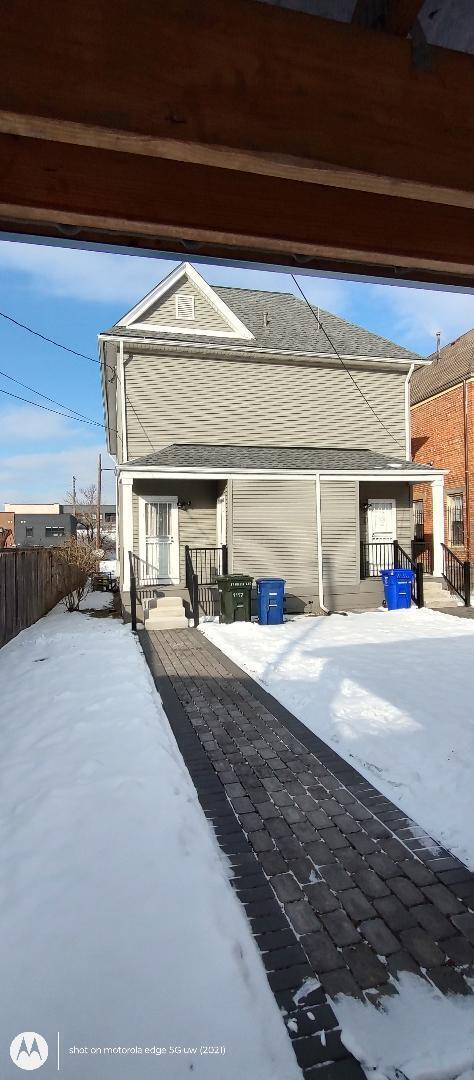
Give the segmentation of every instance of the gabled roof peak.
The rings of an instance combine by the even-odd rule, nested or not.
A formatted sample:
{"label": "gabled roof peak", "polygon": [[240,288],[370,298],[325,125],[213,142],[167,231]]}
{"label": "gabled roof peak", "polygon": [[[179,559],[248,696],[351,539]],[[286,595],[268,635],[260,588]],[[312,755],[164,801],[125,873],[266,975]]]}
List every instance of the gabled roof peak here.
{"label": "gabled roof peak", "polygon": [[[253,334],[195,268],[188,262],[183,262],[176,267],[115,325],[147,330],[147,314],[169,293],[179,288],[180,282],[189,281],[196,290],[221,317],[223,328],[216,333],[218,337],[248,340],[253,340]],[[200,326],[194,328],[187,323],[184,327],[177,324],[171,325],[160,324],[156,329],[165,336],[171,333],[179,333],[206,335],[207,331]]]}

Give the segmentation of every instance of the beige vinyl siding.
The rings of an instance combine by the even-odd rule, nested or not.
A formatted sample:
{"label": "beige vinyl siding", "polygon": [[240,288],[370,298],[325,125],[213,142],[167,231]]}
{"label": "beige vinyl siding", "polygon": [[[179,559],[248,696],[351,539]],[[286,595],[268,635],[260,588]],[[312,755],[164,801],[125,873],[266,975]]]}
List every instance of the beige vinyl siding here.
{"label": "beige vinyl siding", "polygon": [[[223,317],[198,290],[190,281],[184,281],[163,297],[156,305],[137,320],[141,323],[146,323],[153,327],[162,325],[179,327],[191,331],[198,328],[209,330],[228,332],[232,329],[229,324]],[[194,296],[194,320],[176,320],[175,294]]]}
{"label": "beige vinyl siding", "polygon": [[336,592],[341,593],[346,589],[350,590],[359,585],[359,515],[358,486],[357,481],[322,481],[321,486],[322,570],[325,601],[326,596]]}
{"label": "beige vinyl siding", "polygon": [[194,480],[190,481],[154,481],[135,481],[133,488],[133,549],[136,554],[140,555],[139,542],[139,495],[158,496],[171,496],[191,501],[191,507],[178,510],[178,519],[180,554],[180,584],[185,585],[185,544],[195,547],[214,547],[216,543],[216,507],[217,487],[215,482]]}
{"label": "beige vinyl siding", "polygon": [[397,540],[407,553],[410,555],[413,533],[412,486],[407,483],[386,483],[360,482],[359,500],[361,509],[360,518],[360,526],[361,540],[367,541],[367,512],[365,508],[369,499],[396,499],[396,520]]}
{"label": "beige vinyl siding", "polygon": [[146,437],[133,411],[127,402],[127,422],[129,459],[150,453],[150,444],[156,449],[174,442],[192,442],[224,444],[290,446],[297,445],[363,448],[383,452],[391,456],[404,457],[405,419],[404,374],[400,372],[358,370],[355,374],[358,384],[380,417],[396,438],[391,438],[374,416],[344,370],[304,364],[232,360],[221,357],[198,359],[187,357],[160,357],[150,354],[132,356],[126,363],[126,393],[147,431]]}
{"label": "beige vinyl siding", "polygon": [[265,576],[280,576],[286,579],[286,593],[314,592],[317,588],[317,539],[315,485],[314,481],[294,479],[271,480],[245,479],[233,479],[232,484],[232,572],[248,573],[254,577]]}

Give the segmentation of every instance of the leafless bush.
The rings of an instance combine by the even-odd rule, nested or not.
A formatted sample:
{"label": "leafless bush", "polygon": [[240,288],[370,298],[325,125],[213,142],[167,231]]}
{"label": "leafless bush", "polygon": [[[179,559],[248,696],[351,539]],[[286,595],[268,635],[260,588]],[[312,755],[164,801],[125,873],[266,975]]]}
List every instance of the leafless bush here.
{"label": "leafless bush", "polygon": [[91,584],[91,575],[97,572],[100,560],[104,553],[97,549],[95,542],[86,538],[70,537],[58,550],[58,556],[66,562],[76,567],[79,571],[79,583],[63,598],[66,609],[70,612],[79,610],[80,604],[90,590]]}

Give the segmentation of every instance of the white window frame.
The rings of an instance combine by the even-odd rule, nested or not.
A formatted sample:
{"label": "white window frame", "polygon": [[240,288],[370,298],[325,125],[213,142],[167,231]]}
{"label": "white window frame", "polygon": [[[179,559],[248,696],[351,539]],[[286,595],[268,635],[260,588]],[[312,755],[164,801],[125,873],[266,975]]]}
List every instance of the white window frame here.
{"label": "white window frame", "polygon": [[[195,321],[195,298],[194,294],[182,293],[175,293],[175,315],[177,320],[186,321]],[[185,302],[185,307],[190,306],[191,312],[190,314],[179,312],[180,302]]]}
{"label": "white window frame", "polygon": [[180,585],[180,557],[178,500],[177,496],[165,495],[155,496],[139,495],[139,558],[146,563],[146,518],[145,507],[147,503],[158,504],[163,502],[171,504],[171,533],[173,537],[170,556],[170,567],[171,573],[169,578],[160,579],[160,584]]}

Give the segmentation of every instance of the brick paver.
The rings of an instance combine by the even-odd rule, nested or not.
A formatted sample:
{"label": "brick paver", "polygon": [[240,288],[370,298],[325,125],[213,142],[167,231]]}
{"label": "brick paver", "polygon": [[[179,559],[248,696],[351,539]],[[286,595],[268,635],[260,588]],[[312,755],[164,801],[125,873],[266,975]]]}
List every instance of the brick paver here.
{"label": "brick paver", "polygon": [[[362,1080],[363,1072],[341,1042],[328,998],[342,992],[374,1003],[387,988],[396,991],[398,973],[409,970],[430,981],[444,993],[469,993],[465,975],[474,975],[474,876],[350,766],[197,632],[186,630],[141,633],[141,640],[166,711],[203,808],[233,868],[232,884],[243,905],[262,956],[269,983],[283,1012],[297,1059],[308,1079],[317,1070],[318,1080],[340,1075],[348,1080]],[[303,995],[307,978],[320,978],[321,987]]]}

